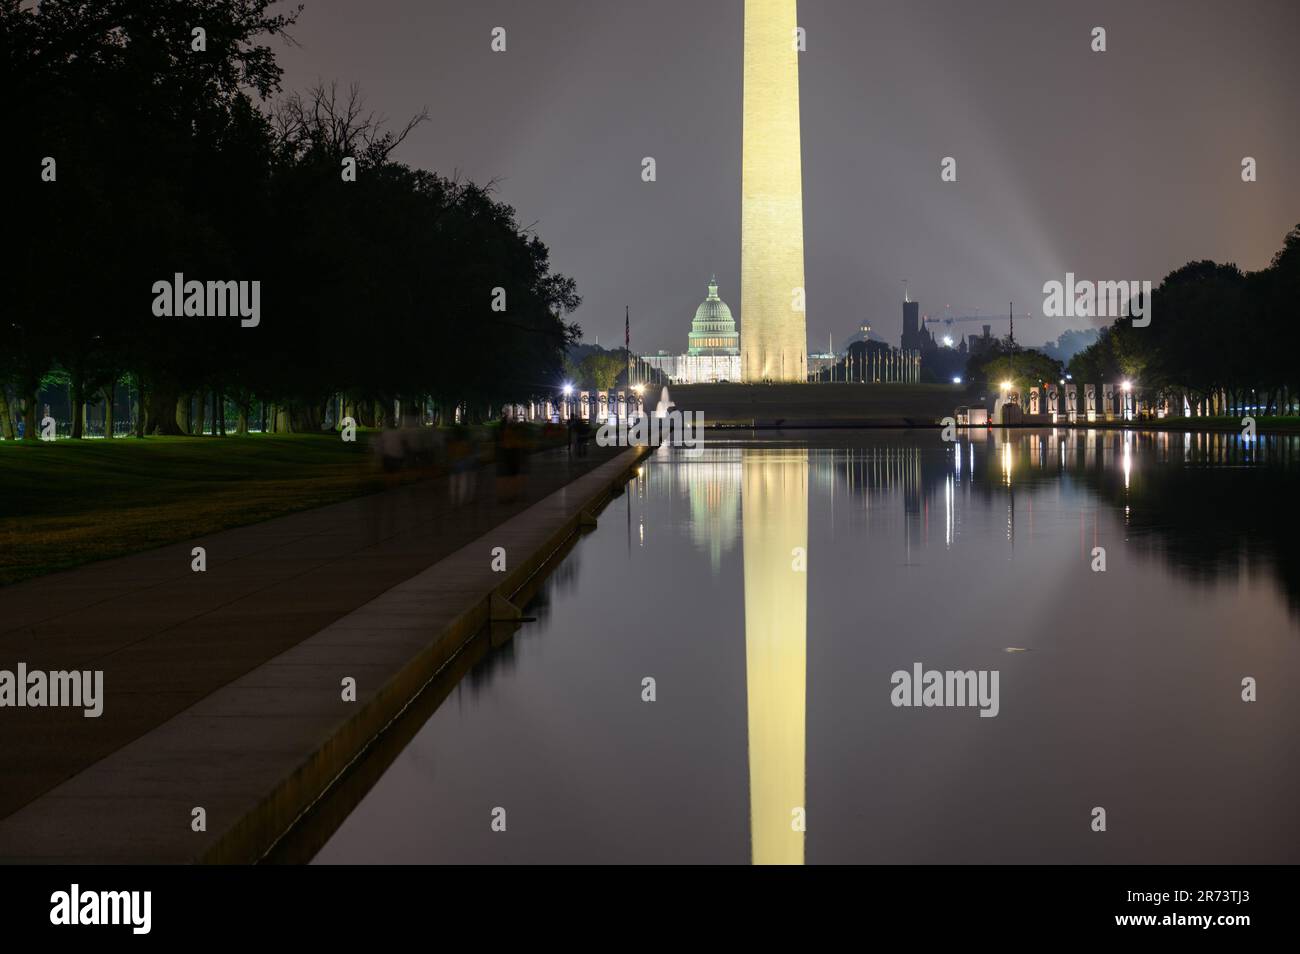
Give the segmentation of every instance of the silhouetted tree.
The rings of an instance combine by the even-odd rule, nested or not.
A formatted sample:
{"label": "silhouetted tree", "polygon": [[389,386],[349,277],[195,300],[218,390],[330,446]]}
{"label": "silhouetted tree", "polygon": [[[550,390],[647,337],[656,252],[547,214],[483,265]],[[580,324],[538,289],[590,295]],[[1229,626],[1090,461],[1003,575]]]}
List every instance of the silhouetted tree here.
{"label": "silhouetted tree", "polygon": [[[551,390],[578,329],[563,318],[580,303],[571,279],[551,272],[547,247],[486,187],[403,166],[392,154],[425,114],[390,132],[353,86],[342,96],[334,84],[274,99],[282,74],[266,41],[284,36],[302,8],[272,16],[270,0],[51,0],[35,6],[0,0],[0,77],[9,83],[2,121],[17,141],[0,152],[7,181],[20,182],[10,228],[22,239],[18,254],[4,260],[8,307],[0,327],[0,381],[12,387],[34,436],[37,392],[53,367],[68,375],[77,437],[84,403],[124,378],[141,393],[139,434],[201,430],[207,396],[213,395],[213,433],[221,433],[228,402],[245,430],[254,402],[274,406],[277,426],[293,430],[319,430],[335,395],[372,422],[397,401],[413,409],[428,401],[481,408]],[[154,317],[151,286],[178,273],[202,281],[260,281],[262,323],[243,329],[236,318]],[[39,182],[45,156],[57,161],[57,181]],[[343,160],[356,160],[356,181],[343,181]],[[206,49],[194,50],[191,30],[206,30]],[[505,311],[491,308],[498,288],[505,292]]]}

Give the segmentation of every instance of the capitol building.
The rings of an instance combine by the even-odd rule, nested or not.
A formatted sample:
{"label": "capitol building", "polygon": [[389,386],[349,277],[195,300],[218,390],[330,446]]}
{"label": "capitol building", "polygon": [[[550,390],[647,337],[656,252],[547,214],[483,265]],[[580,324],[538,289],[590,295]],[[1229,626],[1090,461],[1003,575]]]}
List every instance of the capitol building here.
{"label": "capitol building", "polygon": [[740,381],[740,342],[735,320],[728,305],[719,298],[716,277],[711,277],[706,298],[696,310],[688,340],[687,354],[671,355],[661,351],[656,355],[646,355],[641,358],[643,363],[662,372],[673,384],[686,384]]}

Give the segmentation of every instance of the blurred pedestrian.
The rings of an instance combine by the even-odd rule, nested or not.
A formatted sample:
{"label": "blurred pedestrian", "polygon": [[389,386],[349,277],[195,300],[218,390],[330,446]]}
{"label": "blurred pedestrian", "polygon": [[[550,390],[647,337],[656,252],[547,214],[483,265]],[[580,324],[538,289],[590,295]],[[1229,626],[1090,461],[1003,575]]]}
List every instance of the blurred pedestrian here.
{"label": "blurred pedestrian", "polygon": [[509,503],[519,499],[523,491],[523,462],[526,439],[522,425],[514,420],[507,414],[502,418],[497,434],[496,461],[497,483],[497,495],[500,503]]}
{"label": "blurred pedestrian", "polygon": [[576,439],[577,443],[577,456],[582,457],[586,457],[588,452],[588,444],[590,437],[590,428],[588,422],[584,419],[579,419],[577,435]]}
{"label": "blurred pedestrian", "polygon": [[447,446],[447,457],[450,476],[449,481],[450,496],[453,504],[458,506],[468,502],[473,498],[475,455],[468,430],[464,425],[457,423],[450,428]]}

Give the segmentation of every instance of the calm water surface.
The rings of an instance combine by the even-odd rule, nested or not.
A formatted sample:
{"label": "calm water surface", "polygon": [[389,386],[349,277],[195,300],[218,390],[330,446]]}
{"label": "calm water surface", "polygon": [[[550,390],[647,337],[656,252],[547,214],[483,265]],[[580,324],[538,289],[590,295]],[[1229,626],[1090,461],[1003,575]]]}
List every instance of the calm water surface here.
{"label": "calm water surface", "polygon": [[[936,431],[808,432],[710,437],[698,459],[661,449],[569,554],[530,610],[537,617],[461,679],[316,856],[320,862],[1300,862],[1300,694],[1300,557],[1285,514],[1293,512],[1300,439],[1027,429],[944,444]],[[981,719],[978,708],[893,706],[891,675],[918,663],[926,669],[999,671],[999,715]],[[1242,702],[1242,679],[1256,679],[1258,702]],[[1091,830],[1095,807],[1106,809],[1106,832]],[[506,831],[491,830],[495,808],[505,809]],[[655,702],[643,701],[645,679],[654,679]]]}

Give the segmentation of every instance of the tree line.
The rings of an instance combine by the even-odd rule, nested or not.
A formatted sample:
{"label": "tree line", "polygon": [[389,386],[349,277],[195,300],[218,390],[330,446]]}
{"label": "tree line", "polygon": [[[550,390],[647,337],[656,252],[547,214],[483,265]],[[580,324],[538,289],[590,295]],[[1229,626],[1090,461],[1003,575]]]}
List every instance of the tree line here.
{"label": "tree line", "polygon": [[1265,269],[1245,273],[1234,264],[1219,264],[1208,260],[1189,263],[1169,274],[1153,292],[1150,325],[1136,328],[1131,318],[1120,318],[1101,332],[1096,342],[1072,358],[1067,369],[1078,381],[1132,380],[1143,393],[1170,400],[1179,411],[1185,400],[1196,414],[1230,414],[1250,407],[1263,414],[1288,413],[1300,394],[1300,367],[1295,358],[1300,345],[1297,311],[1300,306],[1300,229],[1299,225],[1286,235],[1282,246]]}
{"label": "tree line", "polygon": [[[551,270],[547,248],[486,185],[410,167],[393,159],[393,151],[428,115],[391,129],[365,105],[358,89],[324,85],[285,96],[270,40],[285,40],[300,11],[271,15],[271,0],[48,0],[38,5],[0,0],[0,74],[6,82],[2,120],[12,136],[0,151],[12,252],[4,257],[5,299],[0,317],[0,416],[8,438],[20,413],[27,437],[37,433],[39,391],[53,381],[66,381],[72,404],[71,436],[81,436],[84,406],[107,396],[109,434],[113,389],[125,383],[136,396],[136,435],[201,432],[209,395],[216,433],[248,430],[253,415],[266,415],[275,431],[318,431],[332,404],[365,425],[384,425],[419,409],[464,407],[471,417],[554,390],[563,373],[564,351],[581,333],[566,317],[581,303],[572,280]],[[188,281],[259,281],[261,320],[253,328],[232,317],[154,316],[152,286],[179,273]]]}
{"label": "tree line", "polygon": [[1063,363],[1038,350],[1020,348],[997,338],[969,357],[966,382],[974,389],[995,389],[1006,379],[1021,389],[1051,382],[1069,374],[1078,384],[1129,381],[1149,401],[1168,400],[1176,415],[1185,401],[1195,415],[1234,414],[1248,409],[1261,414],[1293,413],[1300,391],[1300,366],[1294,358],[1300,350],[1300,325],[1296,321],[1300,295],[1300,228],[1292,229],[1266,269],[1244,273],[1236,265],[1202,261],[1188,263],[1167,275],[1152,292],[1149,324],[1136,326],[1130,316],[1121,317],[1097,332],[1096,340]]}

